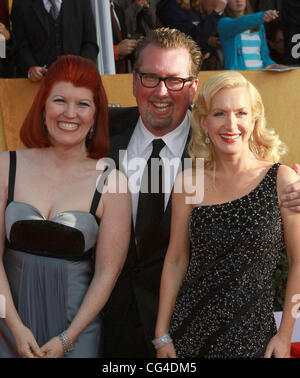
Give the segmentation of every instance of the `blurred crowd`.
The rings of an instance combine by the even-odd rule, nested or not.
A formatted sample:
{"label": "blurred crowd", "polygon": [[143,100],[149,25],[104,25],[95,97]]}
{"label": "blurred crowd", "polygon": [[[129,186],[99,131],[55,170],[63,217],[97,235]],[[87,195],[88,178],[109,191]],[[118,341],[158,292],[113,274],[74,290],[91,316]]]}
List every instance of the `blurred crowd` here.
{"label": "blurred crowd", "polygon": [[[284,65],[299,65],[300,60],[297,53],[297,34],[300,34],[300,2],[295,0],[126,0],[105,0],[110,2],[110,7],[116,69],[116,73],[127,73],[132,72],[135,50],[138,42],[151,29],[162,26],[179,29],[195,40],[200,47],[204,57],[202,70],[239,69],[259,69]],[[95,23],[90,0],[0,0],[0,42],[5,39],[5,58],[0,58],[0,78],[27,77],[33,81],[40,81],[51,63],[63,54],[73,54],[86,57],[95,61],[99,52],[97,41]]]}

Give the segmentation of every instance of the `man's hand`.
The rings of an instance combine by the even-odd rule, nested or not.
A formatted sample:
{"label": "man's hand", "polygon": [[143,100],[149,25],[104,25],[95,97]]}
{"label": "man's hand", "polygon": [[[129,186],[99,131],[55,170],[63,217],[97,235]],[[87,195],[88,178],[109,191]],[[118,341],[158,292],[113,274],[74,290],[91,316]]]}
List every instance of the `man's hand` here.
{"label": "man's hand", "polygon": [[208,40],[208,44],[215,49],[217,49],[221,48],[221,43],[218,37],[214,36],[210,36]]}
{"label": "man's hand", "polygon": [[[284,207],[290,208],[290,210],[292,210],[296,212],[300,212],[300,177],[299,180],[296,182],[292,184],[287,187],[284,193],[281,197],[282,205]],[[300,176],[300,166],[299,164],[295,164],[292,168],[294,169],[296,173]]]}
{"label": "man's hand", "polygon": [[42,80],[43,77],[47,71],[48,70],[44,67],[35,66],[31,71],[29,75],[29,79],[34,82],[38,82],[38,81]]}
{"label": "man's hand", "polygon": [[128,39],[123,39],[117,46],[117,54],[121,56],[126,56],[131,54],[135,49],[137,45],[138,40]]}
{"label": "man's hand", "polygon": [[3,35],[5,39],[5,40],[9,40],[10,38],[10,34],[9,32],[3,23],[0,22],[0,34],[4,34]]}

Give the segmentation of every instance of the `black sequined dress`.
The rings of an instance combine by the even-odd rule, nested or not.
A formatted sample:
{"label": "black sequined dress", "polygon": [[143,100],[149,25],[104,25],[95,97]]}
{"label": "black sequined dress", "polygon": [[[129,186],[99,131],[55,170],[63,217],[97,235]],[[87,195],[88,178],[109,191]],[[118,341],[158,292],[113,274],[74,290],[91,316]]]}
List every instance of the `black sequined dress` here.
{"label": "black sequined dress", "polygon": [[277,195],[276,181],[279,164],[274,164],[257,187],[248,194],[236,200],[218,205],[197,207],[193,209],[190,218],[191,261],[188,270],[178,295],[172,320],[170,330],[178,357],[239,358],[263,357],[267,345],[270,339],[277,331],[273,315],[272,279],[284,245],[282,224]]}

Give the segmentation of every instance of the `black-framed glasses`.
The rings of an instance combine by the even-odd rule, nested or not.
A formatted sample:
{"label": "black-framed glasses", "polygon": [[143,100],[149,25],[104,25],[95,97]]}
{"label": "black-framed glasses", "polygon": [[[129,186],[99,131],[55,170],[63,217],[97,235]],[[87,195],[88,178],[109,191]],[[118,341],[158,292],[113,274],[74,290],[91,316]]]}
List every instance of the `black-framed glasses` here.
{"label": "black-framed glasses", "polygon": [[183,88],[186,82],[190,82],[196,78],[192,76],[187,78],[173,77],[167,77],[163,78],[156,75],[152,73],[149,73],[135,72],[139,75],[141,82],[142,85],[147,88],[153,88],[157,87],[160,83],[162,81],[163,81],[167,89],[171,91],[181,91]]}

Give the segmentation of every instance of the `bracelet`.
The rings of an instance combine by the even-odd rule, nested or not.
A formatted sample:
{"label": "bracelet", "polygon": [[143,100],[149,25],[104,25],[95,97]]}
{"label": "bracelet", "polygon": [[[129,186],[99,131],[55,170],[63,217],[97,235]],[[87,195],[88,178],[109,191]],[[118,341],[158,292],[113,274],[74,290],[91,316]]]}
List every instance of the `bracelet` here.
{"label": "bracelet", "polygon": [[119,56],[117,52],[117,45],[115,45],[113,46],[114,50],[114,56],[116,61],[120,60],[119,59]]}
{"label": "bracelet", "polygon": [[152,341],[153,344],[156,350],[167,344],[171,343],[172,342],[172,338],[170,337],[169,333],[166,333],[166,334],[160,337],[153,340]]}
{"label": "bracelet", "polygon": [[66,331],[63,331],[62,333],[58,335],[58,337],[62,344],[63,348],[64,354],[66,354],[71,351],[74,350],[74,346],[69,337]]}
{"label": "bracelet", "polygon": [[33,70],[39,66],[32,66],[29,70],[28,74],[28,78],[30,78],[31,75]]}

